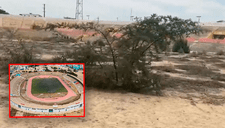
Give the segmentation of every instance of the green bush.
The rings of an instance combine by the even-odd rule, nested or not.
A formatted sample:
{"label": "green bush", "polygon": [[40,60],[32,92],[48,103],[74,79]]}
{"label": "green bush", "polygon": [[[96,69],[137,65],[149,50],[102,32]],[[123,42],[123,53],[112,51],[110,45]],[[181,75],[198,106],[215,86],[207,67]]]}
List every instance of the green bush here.
{"label": "green bush", "polygon": [[172,51],[175,52],[180,52],[183,53],[181,52],[186,53],[190,53],[190,49],[187,43],[187,40],[185,40],[179,39],[181,40],[177,40],[173,46]]}

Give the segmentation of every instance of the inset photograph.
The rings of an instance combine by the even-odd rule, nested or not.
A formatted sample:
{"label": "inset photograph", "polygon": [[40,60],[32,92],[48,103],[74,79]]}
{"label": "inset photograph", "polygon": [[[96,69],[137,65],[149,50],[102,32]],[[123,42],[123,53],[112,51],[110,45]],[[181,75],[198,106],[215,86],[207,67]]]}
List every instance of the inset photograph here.
{"label": "inset photograph", "polygon": [[54,64],[43,64],[9,64],[9,118],[33,118],[56,117],[85,117],[85,92],[84,94],[85,89],[84,80],[85,76],[84,69],[84,63]]}

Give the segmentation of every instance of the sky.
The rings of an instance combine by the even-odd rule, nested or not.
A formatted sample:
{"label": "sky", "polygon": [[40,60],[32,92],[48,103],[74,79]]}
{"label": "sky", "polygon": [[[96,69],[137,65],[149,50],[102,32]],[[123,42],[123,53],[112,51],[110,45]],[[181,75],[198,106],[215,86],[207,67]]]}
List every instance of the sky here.
{"label": "sky", "polygon": [[[155,13],[158,15],[167,15],[176,16],[183,19],[192,19],[193,21],[197,21],[197,16],[201,16],[200,22],[215,22],[219,20],[225,20],[225,0],[184,0],[186,1],[180,0],[83,0],[83,15],[85,20],[87,20],[87,15],[90,15],[89,20],[97,20],[97,16],[101,20],[113,21],[117,21],[117,16],[119,21],[130,21],[131,11],[132,9],[132,15],[136,17],[140,17],[149,16]],[[0,0],[0,7],[11,14],[16,15],[22,14],[26,14],[30,13],[43,15],[43,3],[46,7],[46,17],[58,18],[69,17],[75,18],[76,0]]]}

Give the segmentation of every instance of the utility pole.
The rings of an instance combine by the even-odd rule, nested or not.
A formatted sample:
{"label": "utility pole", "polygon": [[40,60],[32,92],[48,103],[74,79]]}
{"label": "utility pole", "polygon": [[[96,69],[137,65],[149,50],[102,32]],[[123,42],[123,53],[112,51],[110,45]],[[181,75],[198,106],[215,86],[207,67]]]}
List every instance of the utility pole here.
{"label": "utility pole", "polygon": [[45,11],[46,13],[45,9],[45,5],[44,3],[44,7],[43,10],[44,8],[43,14],[44,12],[43,16],[45,17]]}
{"label": "utility pole", "polygon": [[83,0],[76,0],[76,8],[75,19],[79,19],[80,16],[83,21]]}
{"label": "utility pole", "polygon": [[88,21],[89,20],[89,16],[91,15],[85,15],[88,17]]}
{"label": "utility pole", "polygon": [[117,16],[117,20],[118,22],[118,18]]}

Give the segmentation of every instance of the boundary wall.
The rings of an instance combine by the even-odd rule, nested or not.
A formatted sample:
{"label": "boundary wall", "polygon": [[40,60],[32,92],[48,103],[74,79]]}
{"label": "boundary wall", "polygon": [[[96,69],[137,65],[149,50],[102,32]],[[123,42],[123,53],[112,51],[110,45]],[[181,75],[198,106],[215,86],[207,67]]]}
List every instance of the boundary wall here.
{"label": "boundary wall", "polygon": [[125,21],[119,21],[121,22],[115,21],[97,21],[99,22],[92,20],[79,20],[63,19],[57,18],[39,17],[26,17],[18,15],[8,15],[0,14],[0,27],[12,28],[25,29],[31,29],[32,25],[35,24],[40,26],[44,26],[48,23],[60,23],[64,22],[69,23],[80,23],[91,22],[95,22],[100,24],[115,25],[126,25],[131,23],[133,22]]}
{"label": "boundary wall", "polygon": [[52,109],[48,109],[34,108],[24,106],[17,104],[12,101],[9,101],[12,103],[10,104],[14,106],[14,107],[28,111],[36,112],[51,113],[57,114],[59,112],[65,112],[78,109],[83,107],[83,103],[81,103],[69,106],[65,108],[53,108],[52,106]]}

